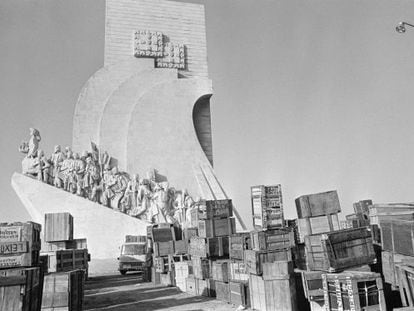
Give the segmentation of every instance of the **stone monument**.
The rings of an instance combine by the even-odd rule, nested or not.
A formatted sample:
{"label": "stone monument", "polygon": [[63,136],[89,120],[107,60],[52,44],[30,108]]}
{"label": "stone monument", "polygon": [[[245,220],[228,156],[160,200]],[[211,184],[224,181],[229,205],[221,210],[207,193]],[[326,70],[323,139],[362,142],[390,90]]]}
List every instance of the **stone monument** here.
{"label": "stone monument", "polygon": [[[91,269],[97,260],[115,260],[118,255],[118,248],[126,234],[146,234],[147,221],[126,215],[125,203],[136,209],[136,214],[141,213],[140,208],[149,204],[145,198],[146,181],[156,180],[155,175],[168,184],[182,190],[181,195],[189,193],[193,198],[211,199],[228,199],[213,170],[210,100],[212,93],[212,83],[208,76],[204,6],[200,5],[161,0],[106,0],[105,53],[104,66],[87,81],[80,93],[73,120],[73,150],[79,151],[93,149],[89,155],[72,157],[72,152],[69,147],[70,163],[83,160],[83,167],[74,175],[73,191],[64,191],[16,173],[12,178],[12,185],[34,220],[43,223],[44,213],[69,211],[75,218],[75,237],[87,239],[92,258]],[[124,178],[121,195],[108,197],[106,201],[101,203],[117,210],[102,207],[91,187],[86,195],[81,183],[75,180],[89,178],[87,167],[95,156],[96,170],[102,175],[103,184],[119,172],[111,173],[109,168],[114,167],[121,172],[129,172],[132,177]],[[33,162],[33,149],[37,149],[40,133],[31,131],[31,141],[21,146],[22,152],[28,153],[26,162]],[[157,186],[156,191],[158,196],[164,197],[170,193],[167,188]],[[246,229],[235,209],[235,214],[239,227]],[[145,180],[137,178],[145,172],[153,172]],[[97,145],[101,151],[97,157],[93,154]],[[56,158],[55,154],[49,162],[52,167]],[[50,175],[59,175],[54,170],[50,170]],[[175,217],[160,214],[164,219]],[[117,206],[110,206],[115,198]],[[69,187],[62,180],[63,188]],[[68,163],[67,157],[61,163]],[[95,188],[99,191],[98,183]]]}

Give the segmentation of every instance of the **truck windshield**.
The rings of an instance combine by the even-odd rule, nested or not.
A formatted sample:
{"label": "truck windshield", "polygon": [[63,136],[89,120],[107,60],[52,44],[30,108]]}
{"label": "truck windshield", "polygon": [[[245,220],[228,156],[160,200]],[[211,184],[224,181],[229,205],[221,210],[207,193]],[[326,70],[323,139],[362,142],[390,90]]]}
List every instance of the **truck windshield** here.
{"label": "truck windshield", "polygon": [[131,245],[123,245],[122,250],[122,255],[138,255],[145,254],[145,249],[146,245],[144,244],[133,244]]}

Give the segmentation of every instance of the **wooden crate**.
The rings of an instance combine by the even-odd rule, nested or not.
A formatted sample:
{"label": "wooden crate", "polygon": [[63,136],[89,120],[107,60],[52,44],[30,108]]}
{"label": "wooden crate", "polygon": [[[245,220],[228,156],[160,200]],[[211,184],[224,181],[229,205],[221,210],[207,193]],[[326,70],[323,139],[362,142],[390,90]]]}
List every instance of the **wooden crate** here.
{"label": "wooden crate", "polygon": [[210,277],[210,263],[208,259],[197,257],[193,257],[192,259],[193,273],[194,277],[200,279],[206,279]]}
{"label": "wooden crate", "polygon": [[373,246],[370,231],[365,228],[356,228],[330,232],[322,234],[310,235],[305,237],[305,247],[308,270],[335,272],[340,271],[354,267],[364,265],[371,264],[376,262],[376,257]]}
{"label": "wooden crate", "polygon": [[231,261],[229,263],[230,279],[236,281],[248,281],[249,277],[249,273],[248,273],[246,265],[243,261]]}
{"label": "wooden crate", "polygon": [[301,196],[295,199],[296,208],[297,210],[298,218],[307,218],[339,213],[341,209],[338,196],[337,191],[329,191],[325,192]]}
{"label": "wooden crate", "polygon": [[233,216],[232,201],[231,199],[225,199],[221,200],[207,200],[205,206],[202,206],[201,211],[200,209],[199,219],[227,218]]}
{"label": "wooden crate", "polygon": [[249,285],[251,309],[266,311],[284,310],[285,311],[297,311],[295,279],[292,275],[288,279],[272,280],[265,280],[260,276],[250,274],[249,279]]}
{"label": "wooden crate", "polygon": [[160,284],[166,286],[175,286],[175,281],[174,270],[172,270],[166,273],[161,273],[160,276]]}
{"label": "wooden crate", "polygon": [[387,251],[391,251],[400,254],[410,256],[414,256],[414,221],[403,220],[399,219],[380,221],[381,232],[382,249]]}
{"label": "wooden crate", "polygon": [[73,240],[73,216],[69,213],[46,213],[45,216],[45,228],[44,237],[46,242],[62,241]]}
{"label": "wooden crate", "polygon": [[197,294],[198,296],[202,296],[209,297],[210,294],[208,286],[208,279],[197,279],[196,282],[196,286]]}
{"label": "wooden crate", "polygon": [[263,263],[270,262],[281,261],[285,260],[290,262],[292,260],[291,251],[289,248],[284,250],[273,250],[263,251],[249,250],[245,250],[245,262],[247,270],[249,273],[257,275],[262,275],[263,271]]}
{"label": "wooden crate", "polygon": [[166,224],[160,223],[162,224],[157,224],[152,226],[151,235],[153,242],[166,242],[178,240],[177,236],[176,235],[176,228],[171,224]]}
{"label": "wooden crate", "polygon": [[212,219],[200,220],[198,223],[198,233],[200,237],[206,238],[224,236],[228,236],[235,233],[235,220],[234,216],[229,218],[221,219]]}
{"label": "wooden crate", "polygon": [[267,262],[262,264],[263,274],[263,279],[266,280],[287,279],[291,275],[292,275],[294,270],[292,261],[286,261],[282,260],[282,261]]}
{"label": "wooden crate", "polygon": [[282,195],[281,186],[281,184],[277,184],[275,185],[269,185],[265,186],[265,185],[252,186],[251,189],[251,196],[261,197],[265,197],[269,198],[274,197],[278,197]]}
{"label": "wooden crate", "polygon": [[167,242],[154,242],[154,249],[153,247],[154,255],[157,257],[166,256],[174,254],[174,241],[169,241]]}
{"label": "wooden crate", "polygon": [[56,310],[60,308],[64,308],[69,311],[81,311],[83,307],[84,295],[85,272],[82,270],[75,270],[67,272],[49,274],[45,276],[44,281],[42,304],[42,310]]}
{"label": "wooden crate", "polygon": [[39,253],[41,246],[40,233],[41,229],[41,225],[33,222],[28,222],[24,223],[18,222],[13,223],[0,223],[0,269],[4,268],[21,267],[30,267],[38,264],[39,260]]}
{"label": "wooden crate", "polygon": [[396,264],[396,272],[398,280],[400,295],[403,306],[407,306],[414,307],[414,265],[410,266],[405,264]]}
{"label": "wooden crate", "polygon": [[316,234],[340,230],[340,225],[339,220],[337,214],[328,214],[328,215],[306,218],[298,219],[298,227],[299,243],[304,243],[306,235]]}
{"label": "wooden crate", "polygon": [[265,210],[260,214],[253,214],[252,216],[253,224],[253,228],[257,230],[264,230],[269,229],[280,228],[284,227],[285,223],[284,222],[284,218],[283,209],[278,208],[274,209],[269,208]]}
{"label": "wooden crate", "polygon": [[140,242],[145,243],[147,242],[147,238],[146,236],[138,235],[126,235],[125,238],[125,243],[135,242],[140,243]]}
{"label": "wooden crate", "polygon": [[193,276],[188,276],[186,279],[186,292],[191,295],[199,296],[214,297],[215,293],[215,282],[210,282],[212,281],[208,279],[204,279],[206,280],[196,278]]}
{"label": "wooden crate", "polygon": [[295,267],[302,270],[307,270],[306,252],[304,244],[298,244],[293,248],[292,249],[292,259],[294,262]]}
{"label": "wooden crate", "polygon": [[370,225],[370,228],[373,241],[373,244],[381,246],[382,241],[381,240],[381,230],[378,225]]}
{"label": "wooden crate", "polygon": [[222,236],[224,237],[207,238],[207,248],[208,256],[212,258],[224,257],[228,258],[229,256],[229,237],[227,236]]}
{"label": "wooden crate", "polygon": [[219,282],[221,281],[216,281],[215,283],[216,295],[216,299],[219,300],[226,302],[230,302],[230,288],[229,283]]}
{"label": "wooden crate", "polygon": [[43,280],[43,274],[39,267],[33,267],[29,268],[17,268],[0,270],[0,310],[9,311],[40,311],[42,302]]}
{"label": "wooden crate", "polygon": [[243,260],[244,258],[244,250],[249,249],[251,249],[251,240],[250,233],[248,232],[243,232],[241,233],[236,233],[230,236],[229,244],[229,255],[230,259],[235,260]]}
{"label": "wooden crate", "polygon": [[285,249],[290,248],[295,246],[294,234],[291,229],[273,229],[275,230],[257,231],[251,231],[251,237],[252,249],[257,250],[272,250]]}
{"label": "wooden crate", "polygon": [[369,217],[369,207],[373,204],[372,200],[360,200],[360,201],[353,203],[353,206],[355,214],[362,214],[368,217]]}
{"label": "wooden crate", "polygon": [[196,277],[195,279],[193,275],[192,277],[191,275],[186,278],[186,292],[191,295],[195,295],[194,296],[198,295],[197,291],[196,282]]}
{"label": "wooden crate", "polygon": [[399,286],[397,274],[397,264],[403,264],[414,265],[414,257],[410,256],[406,256],[388,251],[382,251],[381,255],[382,267],[382,271],[384,278],[385,283],[391,284],[395,288]]}
{"label": "wooden crate", "polygon": [[405,204],[401,203],[396,203],[394,204],[374,204],[369,207],[369,214],[370,224],[373,225],[375,224],[379,226],[381,221],[391,219],[398,219],[413,220],[414,208],[414,204],[409,203]]}
{"label": "wooden crate", "polygon": [[42,255],[48,255],[48,273],[57,272],[65,272],[73,270],[82,269],[86,271],[88,270],[88,258],[89,258],[87,249],[82,249],[78,250],[60,250],[52,252],[42,252]]}
{"label": "wooden crate", "polygon": [[198,236],[198,228],[196,227],[194,228],[187,228],[183,229],[183,240],[189,242],[193,236]]}
{"label": "wooden crate", "polygon": [[350,214],[345,216],[348,223],[349,228],[355,228],[370,226],[369,217],[363,214]]}
{"label": "wooden crate", "polygon": [[211,278],[216,281],[219,281],[227,283],[229,282],[230,273],[229,268],[229,261],[221,260],[220,261],[216,261],[212,262],[211,273]]}
{"label": "wooden crate", "polygon": [[381,276],[380,274],[369,272],[343,272],[336,274],[322,274],[326,310],[342,310],[347,311],[353,310],[357,311],[368,310],[386,311],[386,307]]}
{"label": "wooden crate", "polygon": [[155,271],[155,267],[151,267],[151,282],[155,285],[159,285],[161,282],[160,277],[160,273],[159,273]]}
{"label": "wooden crate", "polygon": [[179,262],[175,262],[174,264],[175,278],[175,283],[178,288],[180,288],[181,291],[185,292],[186,290],[186,278],[188,278],[190,274],[190,271],[192,274],[192,265],[188,263],[190,262],[188,261],[183,261]]}
{"label": "wooden crate", "polygon": [[305,296],[307,300],[312,301],[319,301],[324,300],[324,293],[323,289],[322,274],[325,272],[319,271],[305,271],[301,270],[300,272],[301,274],[304,293]]}
{"label": "wooden crate", "polygon": [[244,282],[230,281],[229,283],[230,299],[230,303],[234,304],[235,306],[239,306],[241,305],[245,307],[249,307],[250,305],[250,298],[249,287],[248,282]]}
{"label": "wooden crate", "polygon": [[202,238],[194,236],[191,238],[188,251],[191,256],[195,256],[204,258],[208,257],[207,240],[206,238]]}
{"label": "wooden crate", "polygon": [[188,248],[187,250],[188,245],[185,240],[180,240],[178,241],[174,241],[174,250],[175,254],[187,254],[188,252]]}
{"label": "wooden crate", "polygon": [[154,255],[153,260],[153,265],[155,269],[155,271],[159,273],[163,273],[168,272],[168,257],[155,257]]}
{"label": "wooden crate", "polygon": [[42,251],[47,252],[60,250],[71,249],[87,249],[87,239],[83,238],[85,239],[75,239],[68,241],[64,241],[48,242],[42,243]]}

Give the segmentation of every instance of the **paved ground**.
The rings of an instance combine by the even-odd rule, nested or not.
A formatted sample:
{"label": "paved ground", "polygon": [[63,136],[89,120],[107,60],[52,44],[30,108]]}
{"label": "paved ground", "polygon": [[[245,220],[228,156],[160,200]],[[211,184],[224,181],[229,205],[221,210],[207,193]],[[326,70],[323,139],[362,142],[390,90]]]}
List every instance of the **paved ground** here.
{"label": "paved ground", "polygon": [[122,311],[137,310],[142,311],[147,310],[196,311],[234,311],[238,307],[211,298],[203,297],[196,297],[180,292],[177,288],[173,287],[155,286],[151,283],[144,283],[141,278],[141,274],[127,274],[126,276],[116,275],[93,276],[86,282],[85,295],[84,310],[117,310]]}

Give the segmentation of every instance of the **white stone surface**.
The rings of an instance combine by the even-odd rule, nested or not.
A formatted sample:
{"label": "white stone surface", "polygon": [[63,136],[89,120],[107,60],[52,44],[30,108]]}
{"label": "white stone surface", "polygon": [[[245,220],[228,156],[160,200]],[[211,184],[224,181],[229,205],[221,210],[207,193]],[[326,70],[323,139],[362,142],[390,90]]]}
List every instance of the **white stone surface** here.
{"label": "white stone surface", "polygon": [[[74,218],[74,238],[87,238],[88,248],[92,258],[90,265],[91,272],[94,273],[97,269],[95,264],[103,260],[107,260],[112,264],[108,269],[112,271],[116,268],[116,260],[119,255],[119,248],[125,239],[125,235],[146,235],[147,222],[132,217],[82,198],[18,173],[14,173],[12,177],[12,186],[19,197],[22,201],[33,220],[44,226],[44,217],[45,213],[63,212],[69,212]],[[103,269],[100,265],[99,269]],[[100,273],[105,272],[101,270]]]}

